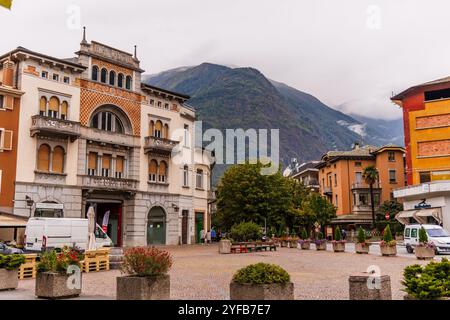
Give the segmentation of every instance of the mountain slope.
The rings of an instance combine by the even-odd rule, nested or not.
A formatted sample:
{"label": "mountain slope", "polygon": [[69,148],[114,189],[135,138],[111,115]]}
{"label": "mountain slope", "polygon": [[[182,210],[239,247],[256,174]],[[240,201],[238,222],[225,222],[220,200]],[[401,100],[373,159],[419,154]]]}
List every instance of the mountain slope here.
{"label": "mountain slope", "polygon": [[301,161],[319,160],[323,154],[330,150],[350,148],[353,143],[361,141],[376,145],[381,145],[385,143],[378,130],[373,129],[370,125],[329,107],[313,96],[295,89],[284,84],[270,80],[257,70],[250,68],[231,68],[213,64],[205,63],[198,66],[187,68],[180,68],[163,72],[157,75],[149,76],[144,80],[149,84],[190,95],[189,104],[196,109],[198,119],[204,121],[204,128],[231,129],[241,128],[246,129],[280,129],[280,158],[286,166],[293,157]]}

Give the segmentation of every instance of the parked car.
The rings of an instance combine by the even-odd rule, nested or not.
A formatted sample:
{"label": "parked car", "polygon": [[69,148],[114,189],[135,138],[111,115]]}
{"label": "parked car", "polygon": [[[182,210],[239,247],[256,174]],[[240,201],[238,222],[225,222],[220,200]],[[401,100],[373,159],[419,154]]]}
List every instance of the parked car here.
{"label": "parked car", "polygon": [[19,254],[23,254],[23,250],[8,246],[6,244],[2,243],[0,243],[0,254],[4,255]]}
{"label": "parked car", "polygon": [[414,253],[414,249],[419,243],[419,232],[422,227],[426,230],[428,237],[428,241],[433,243],[436,248],[436,254],[450,254],[450,236],[448,232],[439,225],[422,225],[416,224],[414,225],[406,225],[404,233],[404,241],[408,253]]}
{"label": "parked car", "polygon": [[[31,252],[40,252],[47,249],[59,249],[65,246],[74,246],[86,251],[88,244],[88,219],[56,218],[30,218],[25,231],[25,250]],[[95,248],[109,247],[113,246],[113,242],[101,228],[100,226],[96,225],[95,236]]]}

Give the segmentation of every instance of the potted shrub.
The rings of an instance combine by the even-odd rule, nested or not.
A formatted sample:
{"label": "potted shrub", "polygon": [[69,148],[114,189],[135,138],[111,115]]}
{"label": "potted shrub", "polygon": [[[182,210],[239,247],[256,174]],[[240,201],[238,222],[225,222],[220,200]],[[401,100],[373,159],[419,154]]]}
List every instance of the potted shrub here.
{"label": "potted shrub", "polygon": [[319,232],[315,241],[316,249],[318,251],[326,251],[327,249],[327,242],[325,238],[324,240],[324,236],[322,232]]}
{"label": "potted shrub", "polygon": [[383,233],[383,239],[380,244],[380,249],[383,256],[396,256],[397,254],[397,243],[393,238],[389,225],[387,225]]}
{"label": "potted shrub", "polygon": [[124,256],[121,271],[127,276],[117,277],[117,300],[170,300],[170,277],[168,273],[173,263],[172,256],[166,251],[160,250],[154,247],[148,248],[137,247],[124,250]]}
{"label": "potted shrub", "polygon": [[290,275],[283,269],[279,266],[271,264],[259,263],[258,264],[250,265],[240,270],[234,275],[231,283],[230,284],[230,300],[294,300],[294,286],[290,279]]}
{"label": "potted shrub", "polygon": [[417,259],[422,260],[430,260],[434,258],[435,256],[436,249],[435,245],[431,242],[428,241],[428,236],[426,230],[422,227],[419,231],[419,243],[415,248],[415,254]]}
{"label": "potted shrub", "polygon": [[370,245],[367,241],[366,234],[365,230],[361,227],[360,226],[357,237],[357,241],[355,245],[355,249],[357,254],[367,254],[369,253]]}
{"label": "potted shrub", "polygon": [[301,233],[301,240],[300,238],[299,243],[300,245],[302,250],[310,250],[311,242],[311,241],[309,238],[309,237],[308,233],[306,229],[303,229]]}
{"label": "potted shrub", "polygon": [[345,247],[346,241],[342,239],[342,233],[339,227],[336,227],[335,232],[335,236],[333,241],[332,242],[334,252],[345,252]]}
{"label": "potted shrub", "polygon": [[37,274],[36,279],[35,294],[38,298],[51,299],[61,299],[75,297],[79,296],[81,293],[82,279],[80,262],[84,259],[84,255],[79,249],[75,248],[64,247],[61,252],[51,251],[42,253],[40,257],[40,261],[37,267]]}
{"label": "potted shrub", "polygon": [[294,249],[298,248],[298,244],[299,238],[295,235],[291,235],[293,236],[289,237],[289,247],[293,249],[296,248]]}
{"label": "potted shrub", "polygon": [[408,295],[404,299],[411,300],[450,300],[450,285],[449,281],[450,277],[450,264],[449,260],[444,258],[441,262],[432,262],[425,266],[417,265],[408,266],[404,271],[402,284],[405,288],[405,291]]}
{"label": "potted shrub", "polygon": [[0,291],[7,290],[13,290],[17,289],[18,285],[18,270],[21,265],[25,262],[25,257],[22,255],[0,255]]}

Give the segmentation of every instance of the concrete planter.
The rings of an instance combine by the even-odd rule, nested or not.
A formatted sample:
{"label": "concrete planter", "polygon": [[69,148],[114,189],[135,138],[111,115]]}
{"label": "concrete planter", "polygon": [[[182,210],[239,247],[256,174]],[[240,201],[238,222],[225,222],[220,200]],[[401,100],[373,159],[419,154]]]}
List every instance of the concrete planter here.
{"label": "concrete planter", "polygon": [[170,275],[158,275],[160,276],[146,277],[129,276],[123,277],[117,277],[117,300],[170,300]]}
{"label": "concrete planter", "polygon": [[417,259],[422,260],[432,260],[435,256],[435,250],[436,249],[423,246],[416,246],[415,249],[415,254]]}
{"label": "concrete planter", "polygon": [[390,257],[392,256],[396,256],[397,254],[397,246],[381,246],[380,244],[380,249],[382,256]]}
{"label": "concrete planter", "polygon": [[334,252],[338,253],[343,252],[345,252],[345,244],[346,246],[345,242],[337,242],[333,243],[333,248]]}
{"label": "concrete planter", "polygon": [[310,250],[311,246],[311,242],[309,241],[302,241],[301,244],[301,249],[304,250]]}
{"label": "concrete planter", "polygon": [[222,254],[230,254],[231,252],[231,245],[232,245],[230,240],[221,240],[219,243],[219,253]]}
{"label": "concrete planter", "polygon": [[357,254],[369,254],[370,246],[370,244],[366,243],[356,243],[355,245],[355,249]]}
{"label": "concrete planter", "polygon": [[69,279],[71,275],[62,274],[56,273],[46,272],[44,273],[37,273],[36,280],[35,294],[38,298],[49,299],[63,299],[77,297],[81,294],[81,283],[82,276],[80,272],[80,284],[79,289],[76,288],[72,289],[73,284],[71,284]]}
{"label": "concrete planter", "polygon": [[281,243],[281,247],[288,247],[288,241],[284,240],[282,240]]}
{"label": "concrete planter", "polygon": [[17,289],[18,285],[18,270],[14,270],[10,271],[5,269],[0,269],[0,291],[9,290],[13,290]]}
{"label": "concrete planter", "polygon": [[316,250],[319,251],[326,251],[327,249],[327,242],[325,241],[321,242],[317,242],[315,243],[316,245]]}
{"label": "concrete planter", "polygon": [[[392,294],[390,277],[386,275],[373,276],[373,274],[365,273],[357,273],[359,274],[354,274],[349,277],[349,294],[350,300],[392,300]],[[367,284],[373,284],[373,287],[371,287]]]}
{"label": "concrete planter", "polygon": [[292,240],[290,241],[289,242],[289,248],[293,249],[297,249],[298,247],[298,240]]}
{"label": "concrete planter", "polygon": [[294,300],[294,283],[278,284],[262,284],[258,285],[244,284],[239,284],[231,281],[230,286],[230,299],[233,300]]}

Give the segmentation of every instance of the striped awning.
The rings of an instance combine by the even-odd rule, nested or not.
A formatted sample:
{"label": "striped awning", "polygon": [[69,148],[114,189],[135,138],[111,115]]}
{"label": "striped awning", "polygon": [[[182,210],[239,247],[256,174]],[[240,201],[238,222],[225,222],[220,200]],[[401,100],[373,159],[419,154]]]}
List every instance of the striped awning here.
{"label": "striped awning", "polygon": [[416,211],[415,216],[416,220],[417,220],[423,224],[424,224],[428,223],[427,219],[428,217],[432,217],[440,224],[444,223],[443,222],[442,209],[440,208],[432,208],[430,209],[425,209]]}
{"label": "striped awning", "polygon": [[401,224],[405,225],[410,224],[410,219],[412,218],[416,219],[415,216],[417,210],[413,210],[409,211],[405,211],[399,212],[396,216],[396,220],[398,220]]}

